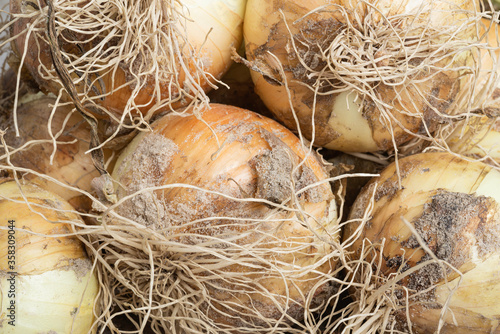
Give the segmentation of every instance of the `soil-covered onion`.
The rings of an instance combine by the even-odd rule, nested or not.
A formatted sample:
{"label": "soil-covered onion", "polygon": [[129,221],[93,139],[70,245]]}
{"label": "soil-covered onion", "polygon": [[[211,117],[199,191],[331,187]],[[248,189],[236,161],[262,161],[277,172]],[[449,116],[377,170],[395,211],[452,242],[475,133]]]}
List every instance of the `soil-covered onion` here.
{"label": "soil-covered onion", "polygon": [[70,234],[74,231],[71,225],[83,223],[72,207],[61,198],[30,183],[19,184],[11,179],[1,179],[0,184],[0,277],[1,299],[0,320],[2,333],[9,334],[65,333],[84,334],[93,333],[92,326],[95,318],[94,305],[98,290],[98,283],[90,261],[80,240]]}
{"label": "soil-covered onion", "polygon": [[[383,277],[378,288],[385,286],[386,291],[379,291],[373,287],[373,292],[387,296],[386,305],[393,308],[393,314],[398,322],[397,329],[405,331],[411,330],[415,333],[435,333],[440,329],[440,333],[492,333],[498,330],[498,319],[500,312],[498,301],[500,264],[500,196],[498,189],[500,182],[500,172],[481,162],[468,162],[449,153],[420,153],[399,160],[399,165],[391,164],[365,187],[355,202],[350,215],[353,222],[347,226],[344,235],[345,240],[359,234],[350,247],[354,258],[372,261],[377,278]],[[354,292],[353,297],[361,296]]]}
{"label": "soil-covered onion", "polygon": [[244,33],[246,52],[257,93],[275,116],[290,128],[299,130],[317,145],[340,151],[370,152],[394,148],[417,136],[430,138],[440,122],[451,112],[459,97],[466,99],[471,96],[468,73],[474,68],[473,58],[479,7],[477,1],[325,1],[283,1],[249,0],[245,14]]}
{"label": "soil-covered onion", "polygon": [[[78,210],[88,210],[91,204],[89,198],[80,192],[79,189],[88,192],[92,192],[91,181],[100,175],[95,167],[90,153],[85,153],[89,150],[90,134],[90,128],[85,120],[76,112],[71,104],[57,106],[56,98],[37,93],[39,94],[26,94],[17,109],[16,115],[6,109],[0,116],[0,126],[5,132],[4,137],[9,153],[8,158],[11,164],[17,167],[23,168],[25,178],[62,197]],[[7,153],[2,146],[3,165],[7,163]],[[14,117],[16,116],[20,135],[16,136]],[[54,179],[64,184],[58,184],[52,180]],[[107,158],[111,153],[106,151]],[[40,176],[34,173],[44,174],[44,176]]]}
{"label": "soil-covered onion", "polygon": [[[11,0],[12,23],[11,34],[15,37],[12,48],[21,60],[21,64],[27,68],[42,89],[57,94],[62,87],[61,80],[54,70],[53,61],[58,59],[50,51],[50,44],[60,53],[59,63],[68,73],[82,102],[96,115],[114,117],[119,121],[125,113],[136,118],[141,113],[148,118],[154,112],[167,106],[173,107],[188,103],[194,99],[206,99],[205,94],[231,65],[231,47],[238,48],[242,39],[242,23],[245,5],[245,0],[224,0],[208,1],[202,0],[92,1],[49,1],[54,9],[48,10],[45,5],[40,9],[35,2]],[[47,21],[54,24],[54,41],[47,32]]]}
{"label": "soil-covered onion", "polygon": [[[120,202],[114,211],[161,234],[163,239],[155,243],[165,252],[154,255],[161,268],[178,268],[170,273],[156,273],[155,277],[166,275],[168,282],[154,282],[163,290],[156,295],[155,306],[169,301],[169,294],[181,289],[185,294],[171,301],[171,310],[164,309],[161,314],[163,321],[170,322],[167,329],[183,327],[185,332],[204,331],[223,333],[267,333],[273,328],[279,332],[302,332],[301,321],[310,317],[315,308],[324,310],[332,293],[331,280],[336,271],[338,234],[336,205],[324,166],[314,151],[310,151],[288,130],[272,120],[247,110],[225,105],[212,104],[201,112],[201,117],[169,114],[152,124],[152,132],[139,134],[119,157],[112,175],[117,183],[116,193]],[[197,319],[186,319],[188,312]]]}

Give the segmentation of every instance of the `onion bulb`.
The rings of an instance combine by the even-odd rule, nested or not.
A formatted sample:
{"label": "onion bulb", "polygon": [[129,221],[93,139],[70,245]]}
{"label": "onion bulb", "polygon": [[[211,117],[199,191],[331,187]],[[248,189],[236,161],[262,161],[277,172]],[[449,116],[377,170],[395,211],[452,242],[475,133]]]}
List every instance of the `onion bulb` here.
{"label": "onion bulb", "polygon": [[[418,154],[399,159],[399,174],[395,163],[391,164],[365,186],[353,206],[350,216],[353,223],[347,225],[344,235],[345,240],[353,240],[350,250],[354,259],[363,257],[362,250],[372,244],[373,250],[365,259],[372,257],[375,273],[386,279],[388,291],[376,291],[393,297],[394,316],[399,321],[397,329],[407,332],[411,329],[415,333],[436,333],[440,327],[440,333],[492,333],[498,330],[500,280],[500,195],[498,191],[500,172],[483,163],[466,161],[449,153],[436,152]],[[365,215],[364,226],[353,222],[363,220]]]}
{"label": "onion bulb", "polygon": [[[475,87],[478,102],[483,102],[478,109],[482,114],[470,114],[465,119],[456,122],[449,127],[443,129],[443,136],[449,149],[453,152],[461,154],[470,158],[479,159],[485,162],[499,166],[500,162],[500,124],[498,111],[500,100],[499,62],[500,48],[500,29],[498,24],[483,17],[481,26],[484,39],[482,42],[487,44],[487,48],[481,50],[480,66]],[[494,85],[489,85],[490,81]]]}
{"label": "onion bulb", "polygon": [[[137,117],[140,113],[148,117],[157,110],[186,104],[194,99],[206,98],[205,94],[231,65],[231,47],[239,48],[242,38],[242,24],[245,0],[192,0],[104,1],[50,1],[53,5],[52,16],[48,15],[47,7],[39,9],[35,3],[18,0],[11,0],[11,11],[13,19],[11,34],[14,38],[13,49],[43,90],[57,94],[61,88],[61,79],[55,74],[50,48],[51,42],[61,54],[61,65],[65,68],[74,84],[80,100],[95,115],[104,117],[108,115],[120,121],[125,113]],[[50,39],[46,29],[48,20],[53,19],[57,41]],[[72,83],[62,82],[65,86]]]}
{"label": "onion bulb", "polygon": [[[296,136],[273,120],[244,109],[220,104],[211,104],[209,108],[202,110],[200,117],[171,114],[164,116],[152,124],[152,132],[139,134],[124,150],[119,157],[112,175],[118,184],[116,191],[119,202],[116,212],[162,235],[163,255],[157,256],[162,268],[169,265],[178,268],[168,275],[171,283],[157,282],[168,291],[158,293],[166,298],[162,301],[154,300],[160,305],[169,300],[177,300],[170,319],[164,309],[162,317],[176,323],[188,312],[201,319],[190,323],[201,332],[209,331],[229,333],[268,333],[272,328],[291,329],[293,324],[298,325],[316,307],[322,309],[333,291],[328,282],[334,274],[338,257],[335,245],[338,241],[337,211],[327,174],[319,157],[304,147]],[[178,290],[185,291],[186,295],[174,298],[168,296]]]}
{"label": "onion bulb", "polygon": [[96,277],[91,269],[92,265],[81,242],[76,237],[68,235],[72,232],[71,224],[83,224],[70,205],[61,198],[30,183],[18,184],[10,179],[1,179],[0,184],[0,214],[1,218],[0,237],[0,277],[1,299],[0,322],[2,326],[2,333],[9,334],[65,333],[80,334],[92,333],[91,328],[94,321],[94,303],[97,295],[98,285]]}
{"label": "onion bulb", "polygon": [[[100,175],[94,166],[90,153],[85,153],[89,150],[90,128],[83,118],[76,111],[72,111],[73,105],[59,105],[56,109],[57,102],[56,98],[39,94],[25,94],[15,114],[6,111],[0,118],[1,129],[5,129],[4,139],[9,151],[9,161],[16,167],[20,167],[35,173],[26,173],[24,177],[36,183],[40,186],[60,196],[71,204],[78,210],[86,211],[91,205],[89,198],[80,191],[92,192],[91,181]],[[14,117],[17,117],[19,136],[16,136]],[[54,179],[64,184],[58,184],[50,179]],[[2,163],[6,163],[6,152]],[[107,156],[111,153],[105,150]],[[39,177],[36,173],[44,175]]]}
{"label": "onion bulb", "polygon": [[248,0],[244,23],[244,34],[246,53],[257,93],[275,116],[288,127],[301,132],[316,145],[339,151],[370,152],[398,147],[416,136],[430,138],[445,114],[450,112],[459,94],[470,95],[468,83],[471,79],[463,69],[472,66],[479,3],[475,1],[355,1],[328,0],[286,1]]}

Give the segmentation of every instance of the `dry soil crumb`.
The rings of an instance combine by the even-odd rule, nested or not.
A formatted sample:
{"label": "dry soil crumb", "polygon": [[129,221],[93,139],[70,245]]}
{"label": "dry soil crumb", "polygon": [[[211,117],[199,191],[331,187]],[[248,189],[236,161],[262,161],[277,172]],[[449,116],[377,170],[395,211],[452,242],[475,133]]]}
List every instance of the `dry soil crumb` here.
{"label": "dry soil crumb", "polygon": [[85,259],[82,258],[78,259],[71,259],[68,266],[62,269],[69,270],[73,270],[79,280],[86,276],[88,272],[92,269],[92,263],[89,259]]}
{"label": "dry soil crumb", "polygon": [[[178,146],[171,140],[160,134],[152,133],[145,135],[135,150],[122,164],[123,168],[128,167],[135,171],[127,189],[127,194],[131,194],[142,190],[124,205],[119,208],[119,213],[146,226],[151,226],[160,227],[164,220],[165,210],[161,202],[156,193],[152,191],[143,191],[144,189],[161,185],[162,177],[170,166],[174,155],[179,153]],[[124,170],[119,170],[120,174]]]}
{"label": "dry soil crumb", "polygon": [[257,198],[265,199],[275,203],[282,203],[292,196],[291,179],[293,166],[289,153],[284,149],[280,148],[276,148],[253,158],[252,160],[257,176],[257,190],[255,196]]}

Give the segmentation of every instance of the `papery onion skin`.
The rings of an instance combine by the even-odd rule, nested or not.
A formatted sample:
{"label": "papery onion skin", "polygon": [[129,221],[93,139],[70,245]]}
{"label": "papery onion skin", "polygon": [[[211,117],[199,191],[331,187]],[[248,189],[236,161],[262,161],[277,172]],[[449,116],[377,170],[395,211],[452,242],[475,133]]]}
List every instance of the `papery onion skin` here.
{"label": "papery onion skin", "polygon": [[[283,175],[280,166],[305,160],[300,177],[295,181],[303,186],[327,179],[327,174],[320,160],[312,153],[306,156],[306,150],[291,132],[274,121],[250,111],[230,106],[211,104],[209,109],[203,110],[200,121],[193,115],[185,117],[170,114],[152,124],[153,133],[140,133],[119,157],[112,175],[119,185],[116,192],[119,199],[144,187],[174,184],[184,184],[222,193],[237,198],[242,202],[180,187],[155,191],[146,196],[138,196],[119,207],[118,212],[187,245],[209,238],[221,238],[220,246],[213,245],[213,252],[221,252],[226,239],[243,247],[251,257],[253,249],[268,249],[266,261],[273,265],[264,270],[256,257],[255,266],[219,260],[218,265],[227,277],[220,273],[226,282],[214,280],[205,290],[212,300],[207,312],[212,322],[232,333],[239,333],[237,326],[243,327],[242,333],[252,329],[258,332],[269,332],[268,324],[258,317],[287,323],[286,316],[300,320],[304,315],[303,298],[317,293],[314,303],[320,304],[325,302],[330,290],[326,287],[312,288],[337,266],[331,258],[322,264],[314,264],[334,250],[332,244],[338,240],[336,207],[329,183],[320,183],[298,199],[303,210],[311,216],[308,220],[309,227],[291,212],[276,210],[272,206],[258,202],[259,198],[273,204],[292,205],[286,202],[291,175]],[[251,278],[254,286],[240,286],[238,291],[231,291],[235,273],[238,279]],[[278,269],[288,270],[296,266],[297,273],[305,271],[301,279],[281,277]],[[214,218],[205,222],[189,223],[197,219]],[[241,222],[232,221],[231,217],[245,219]],[[307,272],[307,266],[315,267],[314,272]],[[269,292],[280,307],[273,305]],[[302,241],[308,250],[299,250]],[[263,236],[269,232],[270,237],[259,241]],[[209,253],[196,256],[210,258]],[[265,163],[275,166],[266,170]],[[234,302],[234,310],[226,309]],[[284,299],[288,292],[289,303]],[[282,160],[272,160],[280,155]],[[254,309],[254,314],[244,308]],[[239,240],[238,235],[247,235]],[[264,218],[263,222],[253,221]],[[152,209],[148,216],[144,213]]]}
{"label": "papery onion skin", "polygon": [[[2,323],[2,333],[11,334],[60,333],[91,334],[91,327],[94,321],[94,304],[98,290],[97,278],[91,269],[92,265],[81,242],[75,236],[68,236],[72,231],[70,222],[83,223],[71,206],[61,198],[33,184],[26,183],[21,185],[21,190],[16,182],[10,179],[1,179],[0,184],[0,193],[2,197],[0,204],[0,212],[2,228],[0,232],[0,285],[2,289],[2,307],[0,319]],[[8,245],[14,235],[16,248],[14,256],[14,263],[10,262]],[[11,311],[6,309],[15,300],[15,326],[9,325]],[[12,278],[11,273],[15,273],[15,297],[8,295],[12,285],[7,280]],[[13,221],[14,232],[11,232],[9,221]],[[31,207],[24,202],[23,195],[27,200]]]}
{"label": "papery onion skin", "polygon": [[[418,264],[432,259],[422,248],[403,220],[409,222],[420,235],[423,241],[439,260],[445,261],[463,273],[462,278],[453,270],[442,271],[438,264],[432,263],[396,282],[394,296],[399,296],[396,303],[400,308],[394,312],[404,330],[408,330],[405,305],[409,308],[409,319],[414,333],[434,333],[437,329],[443,307],[453,288],[463,279],[451,297],[441,333],[490,333],[497,330],[500,311],[497,294],[500,289],[498,278],[500,263],[500,195],[498,191],[500,173],[484,163],[467,161],[448,153],[420,153],[399,160],[401,180],[399,185],[396,163],[390,165],[363,189],[351,210],[350,219],[361,219],[372,200],[374,205],[358,239],[350,247],[354,258],[359,257],[362,244],[365,239],[374,244],[383,243],[383,255],[378,246],[374,254],[376,264],[380,259],[380,274],[386,278],[398,272],[402,274]],[[358,223],[347,224],[343,240],[353,236]],[[414,297],[406,300],[402,287],[407,288],[410,295],[420,293],[420,297]]]}
{"label": "papery onion skin", "polygon": [[[448,112],[459,92],[467,87],[458,68],[471,62],[471,50],[466,51],[452,59],[444,57],[433,65],[447,70],[424,70],[412,74],[399,83],[380,77],[362,87],[363,69],[356,68],[354,62],[364,57],[376,59],[366,71],[376,67],[382,72],[393,66],[391,73],[405,72],[401,68],[397,69],[387,59],[398,60],[397,56],[386,51],[384,36],[377,38],[372,22],[376,22],[381,32],[390,32],[391,28],[385,27],[380,13],[393,20],[408,15],[409,20],[393,24],[394,34],[399,31],[400,42],[419,31],[411,32],[405,27],[412,22],[411,14],[419,5],[431,3],[430,1],[381,1],[377,2],[347,1],[279,1],[249,0],[245,16],[244,35],[247,57],[253,68],[257,68],[266,75],[253,70],[252,75],[256,87],[256,91],[273,114],[289,128],[301,130],[310,141],[313,137],[316,145],[335,150],[354,152],[370,152],[390,149],[403,144],[412,138],[414,134],[425,134],[434,132],[441,113]],[[474,40],[475,29],[473,25],[460,27],[480,6],[474,1],[459,1],[445,2],[433,1],[434,8],[415,21],[423,21],[431,17],[429,26],[439,30],[445,26],[454,27],[453,34],[463,28],[463,34],[458,34],[465,42]],[[343,68],[338,69],[325,66],[325,58],[329,51],[328,47],[349,46],[357,43],[371,49],[362,55],[355,48],[351,54],[338,54],[337,59],[344,60],[346,68],[355,68],[360,73],[342,74]],[[365,35],[352,42],[341,38],[333,42],[340,32],[347,31],[345,27],[346,18],[334,12],[336,5],[347,10],[354,24],[358,18],[374,36]],[[331,86],[336,82],[339,91],[333,94],[334,88],[325,84],[315,95],[311,87],[320,73],[324,75],[331,72],[347,79],[359,75],[359,82],[344,86],[332,79]],[[383,112],[367,93],[376,94],[387,106]],[[295,45],[302,53],[303,63],[300,62],[291,40],[292,34],[296,40]],[[411,68],[420,63],[425,57],[407,59]],[[373,5],[377,9],[370,15],[364,14],[357,6],[365,10]],[[394,52],[405,52],[406,47],[400,46]],[[294,118],[290,103],[297,115],[298,123]],[[323,6],[326,10],[308,13]],[[318,72],[311,72],[304,64]],[[283,81],[287,82],[289,93],[284,85]],[[389,118],[393,126],[386,125]],[[283,79],[279,63],[283,69]],[[283,22],[284,15],[288,26]]]}
{"label": "papery onion skin", "polygon": [[[196,0],[184,0],[179,2],[175,1],[177,7],[181,2],[189,14],[184,27],[178,21],[178,28],[186,31],[187,39],[171,42],[181,44],[190,43],[199,54],[195,56],[187,54],[183,56],[186,67],[176,66],[176,73],[171,73],[169,77],[156,80],[151,76],[140,90],[136,91],[137,82],[133,81],[135,73],[134,64],[122,64],[115,68],[107,67],[106,52],[102,52],[105,61],[97,61],[97,65],[106,69],[99,71],[92,69],[93,74],[87,79],[95,86],[91,90],[83,84],[79,75],[71,73],[81,99],[91,99],[98,107],[90,109],[96,116],[108,119],[106,112],[119,119],[127,109],[132,111],[133,116],[137,116],[139,112],[146,116],[151,108],[157,107],[160,101],[171,101],[170,108],[176,108],[190,102],[189,96],[181,96],[180,89],[189,89],[182,85],[189,80],[187,73],[195,78],[202,93],[210,90],[216,79],[220,79],[232,63],[231,57],[232,53],[231,48],[238,48],[242,40],[242,28],[245,4],[245,0],[218,0],[214,1]],[[47,68],[54,74],[51,55],[46,41],[45,20],[38,29],[42,32],[32,32],[28,41],[23,31],[33,23],[34,19],[22,18],[14,21],[11,31],[11,36],[17,36],[12,45],[13,52],[20,58],[26,53],[23,65],[31,74],[43,91],[58,94],[62,84],[55,80],[47,80]],[[90,65],[91,59],[82,58],[82,54],[92,48],[95,41],[87,42],[86,39],[95,38],[94,33],[89,37],[79,31],[80,27],[74,27],[70,25],[63,28],[65,35],[59,41],[61,50],[78,58],[76,66],[83,66],[79,63],[83,59]],[[16,0],[11,0],[10,9],[14,17],[21,17],[21,14],[32,13],[35,9],[28,3]],[[202,62],[204,70],[208,75],[208,81],[201,77],[193,62],[194,57]],[[106,17],[100,22],[96,21],[94,26],[87,27],[87,34],[95,27],[100,27],[107,20],[114,20],[114,17]],[[160,67],[167,68],[165,63],[170,60],[162,60],[160,54],[157,60]],[[119,27],[127,31],[127,34],[134,34],[136,27]],[[161,7],[163,1],[152,1],[151,6]],[[74,8],[69,7],[66,16],[71,17]],[[80,3],[74,6],[84,7],[92,2]],[[116,46],[111,41],[105,46],[111,48]],[[143,13],[137,13],[145,16],[148,9],[146,5]],[[121,12],[115,15],[131,15],[134,11],[125,14]],[[159,68],[152,68],[152,72],[159,71]],[[30,47],[25,49],[26,41]],[[92,10],[99,11],[99,6]],[[194,90],[190,94],[197,94]],[[95,36],[101,31],[97,30]],[[70,98],[65,95],[65,100]],[[191,87],[191,90],[199,89]]]}
{"label": "papery onion skin", "polygon": [[[4,138],[10,152],[9,160],[14,166],[24,168],[48,176],[68,185],[89,193],[93,191],[91,186],[92,180],[100,175],[95,167],[90,153],[85,153],[89,150],[90,134],[90,128],[86,122],[74,109],[73,105],[62,105],[57,107],[51,119],[50,116],[53,110],[53,106],[57,104],[57,100],[53,97],[39,93],[37,94],[26,94],[18,107],[15,115],[11,112],[6,112],[0,116],[1,127],[6,130]],[[89,198],[76,190],[70,189],[35,174],[26,173],[25,178],[35,182],[40,186],[60,196],[79,211],[89,211],[91,204]],[[49,133],[49,120],[51,128],[52,135],[58,136],[55,146]],[[17,119],[20,136],[16,136],[15,130],[14,117]],[[14,151],[32,140],[33,143],[18,151]],[[106,158],[112,154],[109,150],[104,150]],[[51,157],[55,150],[52,162]],[[38,140],[46,142],[34,142]]]}

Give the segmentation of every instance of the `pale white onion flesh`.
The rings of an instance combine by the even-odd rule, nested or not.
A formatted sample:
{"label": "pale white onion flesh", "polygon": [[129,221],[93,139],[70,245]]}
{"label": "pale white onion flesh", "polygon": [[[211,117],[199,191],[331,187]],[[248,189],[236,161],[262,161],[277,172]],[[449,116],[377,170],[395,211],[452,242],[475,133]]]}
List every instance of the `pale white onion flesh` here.
{"label": "pale white onion flesh", "polygon": [[[388,166],[362,190],[351,210],[350,219],[362,219],[365,212],[369,214],[359,235],[351,248],[353,258],[362,257],[360,249],[363,243],[376,245],[373,255],[365,258],[374,260],[374,269],[380,269],[380,276],[395,283],[386,292],[393,288],[394,312],[400,330],[408,331],[410,326],[414,333],[434,333],[443,321],[442,333],[491,333],[497,331],[500,312],[498,301],[500,265],[500,172],[481,162],[470,162],[448,153],[419,153],[399,160],[400,181],[394,163]],[[347,224],[343,238],[352,238],[359,223]],[[405,272],[427,261],[426,265],[403,278]],[[421,241],[411,232],[410,225],[420,237]],[[431,263],[434,258],[440,260],[443,267],[435,262]],[[434,254],[427,253],[420,242]],[[372,201],[373,210],[366,210]],[[406,290],[410,297],[406,299]]]}
{"label": "pale white onion flesh", "polygon": [[[116,210],[121,215],[157,231],[166,237],[165,250],[179,249],[164,253],[169,264],[184,256],[191,258],[186,268],[193,268],[178,277],[176,284],[189,284],[190,279],[202,285],[197,307],[199,311],[198,317],[208,317],[213,330],[219,329],[229,333],[250,332],[266,333],[274,326],[289,328],[293,322],[301,321],[310,307],[324,305],[332,291],[326,282],[336,267],[334,243],[338,242],[338,231],[336,206],[323,164],[316,154],[308,151],[289,130],[272,120],[247,110],[225,105],[211,104],[209,109],[204,109],[199,120],[196,116],[166,115],[152,124],[152,132],[139,134],[123,151],[117,161],[112,175],[117,185],[116,193],[119,200],[124,200]],[[312,188],[292,200],[294,194],[306,185]],[[313,296],[312,305],[306,306],[306,299]],[[153,190],[146,191],[151,187],[166,187]],[[182,317],[178,309],[175,317]]]}
{"label": "pale white onion flesh", "polygon": [[[402,145],[416,136],[431,138],[443,114],[452,112],[459,95],[470,95],[468,80],[460,68],[472,65],[473,48],[469,46],[477,39],[475,19],[479,5],[477,1],[328,1],[324,0],[292,1],[248,0],[244,24],[244,37],[247,58],[250,62],[256,91],[273,114],[288,127],[300,131],[317,145],[336,150],[351,152],[368,152],[389,150]],[[420,39],[421,45],[443,45],[447,35],[458,44],[444,54],[414,49],[412,42]],[[444,35],[421,36],[423,28],[419,24]],[[433,63],[427,67],[423,63]],[[417,56],[420,52],[426,56]]]}
{"label": "pale white onion flesh", "polygon": [[[82,224],[81,220],[72,207],[60,197],[30,183],[19,184],[12,179],[1,179],[0,184],[0,215],[1,219],[0,242],[0,278],[1,298],[0,321],[2,325],[2,333],[11,334],[63,333],[84,334],[93,333],[95,316],[94,304],[98,294],[98,282],[90,260],[80,240],[69,234],[73,232],[69,224]],[[14,239],[16,248],[13,255],[10,246]],[[13,220],[14,232],[10,231],[9,220]],[[14,311],[7,309],[14,304]],[[11,272],[15,273],[15,277],[12,281]],[[30,205],[26,204],[23,195]],[[15,263],[7,262],[12,259]]]}
{"label": "pale white onion flesh", "polygon": [[[245,7],[245,0],[185,0],[181,1],[151,0],[141,4],[116,0],[103,2],[87,1],[54,1],[54,16],[56,20],[56,33],[60,35],[59,48],[68,63],[64,66],[68,71],[83,103],[89,103],[92,108],[87,109],[99,117],[119,119],[125,114],[149,116],[165,106],[175,107],[188,103],[197,98],[206,99],[205,93],[211,89],[231,65],[232,48],[238,49],[242,41],[242,25]],[[29,2],[11,0],[10,7],[14,19],[11,34],[15,38],[12,48],[36,81],[44,91],[58,94],[62,86],[54,70],[47,40],[46,21],[46,7],[39,11]],[[27,42],[27,27],[32,30]]]}

